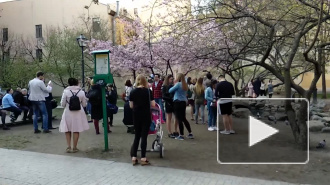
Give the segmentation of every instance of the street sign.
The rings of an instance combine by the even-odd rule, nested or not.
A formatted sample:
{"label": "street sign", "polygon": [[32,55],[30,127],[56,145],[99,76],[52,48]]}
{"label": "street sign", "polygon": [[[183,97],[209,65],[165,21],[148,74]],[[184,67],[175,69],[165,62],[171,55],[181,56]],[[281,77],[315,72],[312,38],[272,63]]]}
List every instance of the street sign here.
{"label": "street sign", "polygon": [[93,51],[92,54],[94,55],[95,67],[95,76],[93,77],[93,81],[97,84],[101,86],[102,96],[103,119],[104,137],[105,147],[105,151],[109,151],[108,142],[108,120],[106,103],[105,92],[105,87],[107,83],[113,83],[113,79],[112,75],[110,71],[110,60],[109,58],[110,50],[100,50],[98,51]]}

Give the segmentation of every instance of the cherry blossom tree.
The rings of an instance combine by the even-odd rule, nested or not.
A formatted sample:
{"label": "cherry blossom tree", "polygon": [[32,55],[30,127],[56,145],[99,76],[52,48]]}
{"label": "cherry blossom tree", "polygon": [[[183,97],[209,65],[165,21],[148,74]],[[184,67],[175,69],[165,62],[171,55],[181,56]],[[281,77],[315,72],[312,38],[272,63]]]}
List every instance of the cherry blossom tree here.
{"label": "cherry blossom tree", "polygon": [[158,21],[157,24],[144,23],[139,19],[131,20],[121,19],[120,21],[125,25],[124,34],[127,44],[123,46],[117,46],[113,47],[110,42],[102,41],[93,41],[90,50],[112,48],[111,58],[117,69],[125,69],[132,72],[134,77],[137,71],[144,69],[148,69],[155,73],[154,68],[158,71],[168,73],[168,68],[173,73],[172,67],[179,68],[186,74],[195,70],[203,70],[208,67],[212,68],[224,63],[229,60],[229,48],[234,48],[234,43],[229,40],[225,34],[223,34],[221,26],[214,21],[209,21],[204,23],[197,20],[188,22],[181,25],[172,25],[163,30],[161,23],[168,22],[165,16],[162,21]]}

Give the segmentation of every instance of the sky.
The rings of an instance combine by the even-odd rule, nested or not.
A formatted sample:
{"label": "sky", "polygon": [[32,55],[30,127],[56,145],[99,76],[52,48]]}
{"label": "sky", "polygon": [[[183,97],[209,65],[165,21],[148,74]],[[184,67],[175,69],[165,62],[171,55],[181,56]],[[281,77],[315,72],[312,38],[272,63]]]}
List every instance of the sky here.
{"label": "sky", "polygon": [[[99,0],[99,2],[107,4],[105,3],[116,3],[117,0]],[[132,0],[119,0],[120,3],[128,3]],[[13,1],[11,0],[0,0],[0,2]],[[191,0],[194,1],[198,1],[196,0]]]}
{"label": "sky", "polygon": [[0,0],[0,4],[2,2],[12,1],[13,0]]}
{"label": "sky", "polygon": [[[100,0],[98,1],[105,4],[110,3],[116,3],[117,0]],[[128,3],[132,1],[130,0],[119,0],[120,4],[122,3],[126,4],[124,3]],[[2,2],[12,1],[14,0],[0,0],[0,4]]]}
{"label": "sky", "polygon": [[[116,2],[116,0],[99,0],[100,2],[105,3],[109,3]],[[0,2],[4,2],[11,1],[13,0],[0,0]],[[120,1],[124,1],[126,0],[122,0]]]}

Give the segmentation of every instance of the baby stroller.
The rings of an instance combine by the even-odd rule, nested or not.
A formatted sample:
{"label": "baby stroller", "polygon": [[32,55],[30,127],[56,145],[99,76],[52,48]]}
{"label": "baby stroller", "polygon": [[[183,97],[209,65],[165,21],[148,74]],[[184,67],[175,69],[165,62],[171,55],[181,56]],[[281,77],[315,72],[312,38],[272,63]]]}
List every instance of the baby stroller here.
{"label": "baby stroller", "polygon": [[[151,135],[156,135],[156,137],[154,141],[152,143],[151,150],[149,150],[147,151],[154,152],[159,152],[160,156],[160,158],[163,158],[164,156],[164,147],[162,141],[163,133],[161,123],[163,122],[162,119],[162,114],[160,106],[157,104],[156,103],[156,107],[152,107],[151,110],[152,125],[151,126],[148,134]],[[155,128],[152,128],[153,127]]]}
{"label": "baby stroller", "polygon": [[129,103],[127,100],[124,105],[124,115],[123,122],[125,126],[126,124],[127,128],[127,133],[135,134],[134,130],[133,119],[133,114],[132,110],[129,105]]}

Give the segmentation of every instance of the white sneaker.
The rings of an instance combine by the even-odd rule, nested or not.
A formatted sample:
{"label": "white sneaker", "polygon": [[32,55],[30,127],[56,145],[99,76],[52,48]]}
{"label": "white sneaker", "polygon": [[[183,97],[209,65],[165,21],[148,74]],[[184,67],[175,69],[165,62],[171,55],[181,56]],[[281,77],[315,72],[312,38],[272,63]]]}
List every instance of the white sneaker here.
{"label": "white sneaker", "polygon": [[228,131],[231,133],[229,134],[233,134],[237,133],[233,130]]}
{"label": "white sneaker", "polygon": [[215,126],[212,128],[216,131],[220,130]]}
{"label": "white sneaker", "polygon": [[230,131],[224,130],[219,132],[221,133],[219,134],[229,135],[230,133]]}
{"label": "white sneaker", "polygon": [[214,128],[212,127],[208,127],[208,131],[214,131]]}

